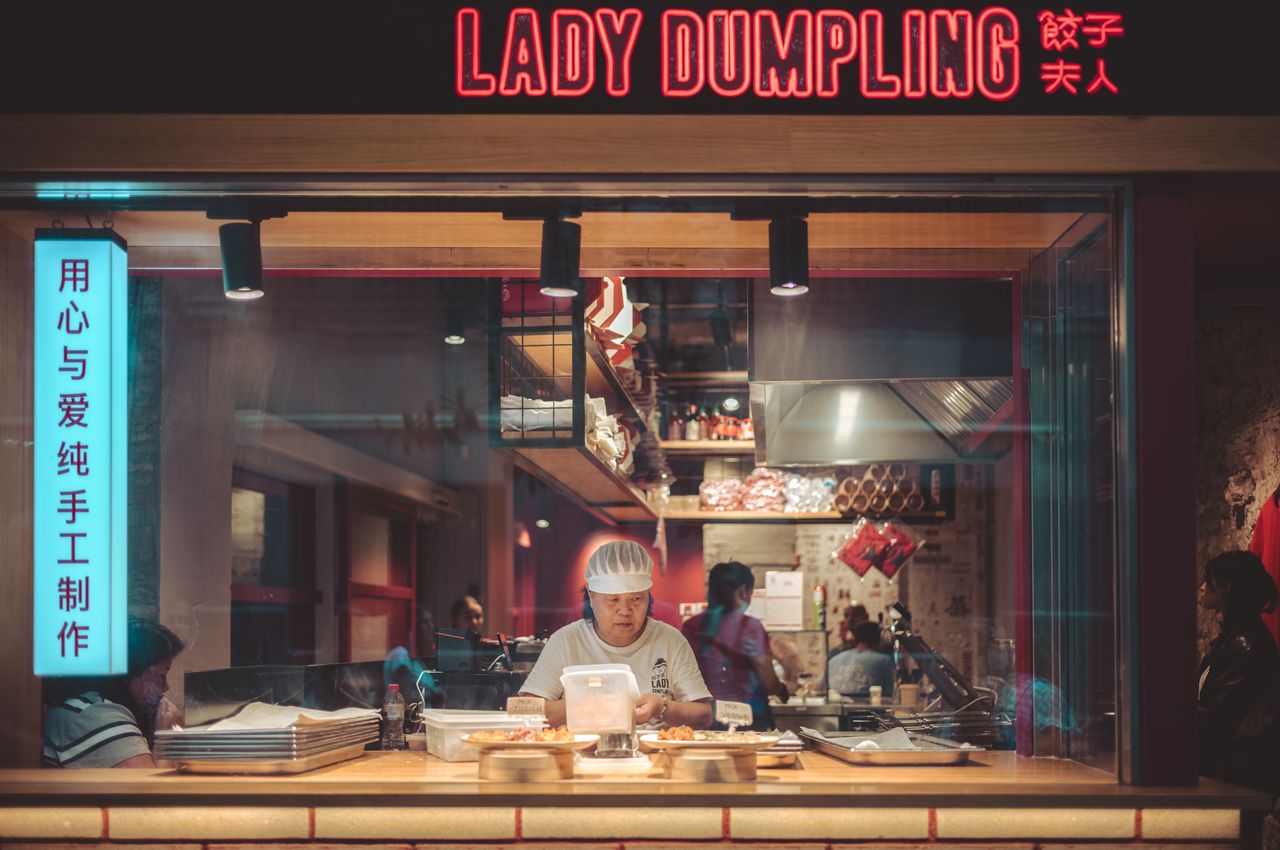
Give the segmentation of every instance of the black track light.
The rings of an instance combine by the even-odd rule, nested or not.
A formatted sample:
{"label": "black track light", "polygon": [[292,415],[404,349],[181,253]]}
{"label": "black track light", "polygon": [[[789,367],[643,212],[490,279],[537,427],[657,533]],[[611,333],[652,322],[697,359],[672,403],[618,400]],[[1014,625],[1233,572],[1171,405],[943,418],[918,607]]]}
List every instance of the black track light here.
{"label": "black track light", "polygon": [[549,297],[570,298],[581,295],[580,259],[581,225],[557,219],[546,219],[543,223],[541,250],[540,291]]}
{"label": "black track light", "polygon": [[225,297],[232,300],[251,300],[263,297],[263,268],[259,221],[229,223],[219,226],[219,232]]}
{"label": "black track light", "polygon": [[780,296],[797,296],[806,293],[809,288],[809,262],[807,222],[803,216],[789,215],[772,219],[769,226],[769,248],[771,293]]}

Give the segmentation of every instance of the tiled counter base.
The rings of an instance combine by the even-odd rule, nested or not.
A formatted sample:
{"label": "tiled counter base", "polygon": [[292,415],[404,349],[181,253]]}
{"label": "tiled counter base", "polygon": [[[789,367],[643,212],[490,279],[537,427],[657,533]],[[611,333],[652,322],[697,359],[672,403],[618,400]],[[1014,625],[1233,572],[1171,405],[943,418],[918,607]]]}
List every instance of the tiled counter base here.
{"label": "tiled counter base", "polygon": [[213,805],[78,807],[0,806],[0,846],[5,850],[86,850],[138,846],[158,850],[243,850],[237,844],[310,847],[413,850],[480,849],[689,850],[698,846],[745,842],[761,850],[825,850],[930,847],[1016,848],[1027,850],[1097,849],[1128,846],[1223,850],[1240,846],[1241,814],[1233,809],[1031,808],[828,807],[774,806],[729,807],[664,805],[645,800],[634,807],[565,806],[557,807],[359,805],[355,806],[232,806]]}

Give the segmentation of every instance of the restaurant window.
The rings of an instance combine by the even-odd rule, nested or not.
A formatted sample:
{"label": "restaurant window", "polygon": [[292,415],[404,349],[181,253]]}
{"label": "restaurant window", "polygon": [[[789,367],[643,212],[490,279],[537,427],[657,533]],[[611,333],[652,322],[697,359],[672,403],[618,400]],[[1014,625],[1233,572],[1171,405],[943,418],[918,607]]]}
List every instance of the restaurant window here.
{"label": "restaurant window", "polygon": [[[353,197],[329,210],[299,210],[261,225],[266,271],[261,299],[229,301],[220,280],[217,227],[192,211],[124,211],[114,221],[128,241],[134,281],[146,279],[154,309],[134,317],[159,353],[158,393],[135,386],[134,415],[158,417],[141,441],[160,458],[135,489],[159,523],[149,569],[135,572],[134,599],[156,601],[151,613],[193,642],[173,668],[176,700],[213,670],[226,677],[265,667],[325,668],[315,680],[347,684],[294,697],[331,709],[353,694],[372,705],[400,669],[430,669],[437,687],[404,692],[437,708],[500,708],[539,661],[547,635],[582,618],[584,570],[596,546],[621,539],[639,544],[653,561],[652,618],[678,628],[707,607],[707,572],[719,562],[743,562],[755,584],[747,613],[760,620],[789,701],[770,709],[779,729],[821,722],[830,732],[898,722],[910,732],[1115,768],[1117,718],[1125,709],[1117,668],[1116,588],[1133,566],[1118,559],[1116,372],[1122,246],[1111,194],[1026,186],[1013,193],[904,188],[790,195],[780,214],[766,195],[749,204],[709,195],[631,198],[590,191],[570,205],[581,232],[577,293],[542,293],[545,221],[497,201],[438,197],[401,204]],[[884,654],[893,679],[880,704],[832,675],[832,660],[853,650]],[[771,217],[803,222],[805,291],[771,276]],[[858,622],[870,623],[879,637],[859,649]]]}

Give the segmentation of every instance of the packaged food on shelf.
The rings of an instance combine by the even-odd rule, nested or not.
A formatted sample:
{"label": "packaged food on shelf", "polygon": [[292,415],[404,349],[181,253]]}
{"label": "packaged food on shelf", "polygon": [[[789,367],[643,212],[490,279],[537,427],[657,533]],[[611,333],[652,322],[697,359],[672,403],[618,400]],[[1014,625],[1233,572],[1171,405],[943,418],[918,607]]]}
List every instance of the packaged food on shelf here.
{"label": "packaged food on shelf", "polygon": [[507,431],[568,430],[572,428],[573,413],[572,409],[573,403],[571,399],[554,401],[530,398],[514,395],[506,395],[501,398],[501,430]]}
{"label": "packaged food on shelf", "polygon": [[786,494],[787,474],[779,470],[757,467],[747,477],[743,484],[742,503],[744,510],[756,512],[783,512],[786,502]]}
{"label": "packaged food on shelf", "polygon": [[786,479],[784,511],[791,513],[821,512],[833,510],[836,492],[836,480],[832,477],[825,477],[793,475]]}
{"label": "packaged food on shelf", "polygon": [[699,485],[700,503],[700,509],[704,511],[739,511],[744,509],[742,496],[743,482],[737,479],[709,479],[704,481]]}

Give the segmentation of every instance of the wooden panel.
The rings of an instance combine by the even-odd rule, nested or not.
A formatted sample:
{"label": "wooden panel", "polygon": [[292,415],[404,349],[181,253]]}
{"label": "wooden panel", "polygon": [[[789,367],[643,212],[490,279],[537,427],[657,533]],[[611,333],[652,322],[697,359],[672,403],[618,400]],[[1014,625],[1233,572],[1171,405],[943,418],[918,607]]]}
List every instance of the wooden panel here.
{"label": "wooden panel", "polygon": [[[365,249],[420,248],[514,248],[538,252],[542,229],[538,221],[505,221],[499,213],[437,212],[297,212],[262,224],[263,251],[278,249],[360,247]],[[810,216],[810,250],[923,248],[936,249],[1002,248],[1039,250],[1054,242],[1079,216],[1072,212],[860,212],[856,213],[815,213]],[[587,254],[594,250],[671,249],[768,250],[767,221],[738,221],[721,212],[584,213],[577,221],[582,227],[582,250]],[[115,212],[112,226],[128,240],[131,251],[140,248],[218,247],[218,222],[199,212]],[[9,228],[20,231],[49,225],[47,212],[9,211],[0,218]]]}
{"label": "wooden panel", "polygon": [[[605,513],[612,506],[647,509],[643,493],[610,469],[586,447],[529,448],[513,446],[511,450],[541,472],[539,477],[590,506],[600,506]],[[650,511],[648,519],[652,520],[654,516]]]}
{"label": "wooden panel", "polygon": [[0,689],[6,695],[0,713],[0,767],[34,767],[40,764],[41,716],[41,686],[32,672],[32,493],[33,267],[33,243],[9,231],[0,230],[0,356],[3,391],[0,395],[0,524],[0,599],[5,607],[0,626]]}
{"label": "wooden panel", "polygon": [[[384,270],[392,274],[464,273],[469,270],[488,276],[498,273],[537,275],[540,258],[537,248],[383,248],[335,247],[331,248],[264,248],[264,264],[268,269],[347,270]],[[734,276],[764,275],[768,267],[767,249],[725,249],[710,247],[698,249],[583,249],[580,267],[584,276],[712,272]],[[1025,266],[1031,253],[1025,249],[810,249],[810,265],[814,271],[856,269],[911,269],[934,270],[1015,269]],[[131,244],[129,261],[134,272],[151,269],[195,269],[218,270],[222,265],[217,247],[136,247]]]}
{"label": "wooden panel", "polygon": [[1280,117],[972,116],[565,116],[131,115],[11,115],[0,118],[0,169],[7,173],[83,173],[464,174],[991,174],[1093,174],[1280,170]]}

